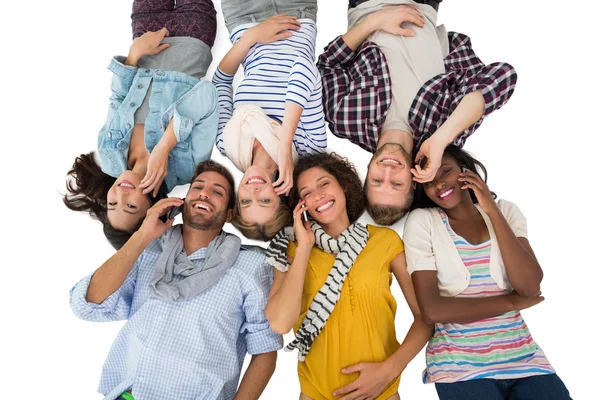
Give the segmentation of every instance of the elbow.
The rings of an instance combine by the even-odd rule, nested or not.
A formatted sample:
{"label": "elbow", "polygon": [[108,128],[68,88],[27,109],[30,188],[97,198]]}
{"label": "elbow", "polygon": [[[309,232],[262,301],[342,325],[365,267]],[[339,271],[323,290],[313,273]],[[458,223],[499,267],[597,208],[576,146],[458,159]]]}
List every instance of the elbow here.
{"label": "elbow", "polygon": [[436,307],[430,306],[426,306],[428,307],[423,307],[421,310],[421,318],[425,324],[430,325],[440,322],[441,316],[440,316],[438,311],[437,311]]}
{"label": "elbow", "polygon": [[265,316],[270,326],[271,330],[279,334],[283,335],[288,333],[293,327],[293,322],[290,322],[280,316],[278,316],[274,310],[267,305],[265,309]]}
{"label": "elbow", "polygon": [[513,288],[514,290],[519,296],[527,298],[532,298],[540,295],[541,290],[539,282],[538,283],[534,283],[526,285],[522,285],[514,286]]}

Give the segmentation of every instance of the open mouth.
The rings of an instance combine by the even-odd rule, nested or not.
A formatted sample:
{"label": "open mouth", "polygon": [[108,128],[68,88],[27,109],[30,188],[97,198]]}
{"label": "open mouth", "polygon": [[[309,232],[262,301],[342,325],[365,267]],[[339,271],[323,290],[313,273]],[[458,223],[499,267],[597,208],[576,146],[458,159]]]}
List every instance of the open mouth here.
{"label": "open mouth", "polygon": [[246,184],[265,184],[267,183],[265,179],[262,178],[257,176],[254,176],[247,179]]}
{"label": "open mouth", "polygon": [[135,186],[129,181],[125,180],[118,184],[119,189],[120,188],[129,189],[135,189]]}
{"label": "open mouth", "polygon": [[212,212],[212,210],[209,206],[204,203],[199,202],[199,203],[194,204],[193,207],[195,209],[207,212]]}
{"label": "open mouth", "polygon": [[446,200],[450,198],[454,193],[455,189],[453,188],[448,188],[450,189],[445,189],[440,192],[439,191],[438,197],[442,200]]}
{"label": "open mouth", "polygon": [[330,201],[322,205],[315,210],[319,213],[321,213],[326,212],[332,208],[334,204],[334,202],[335,201],[331,200]]}
{"label": "open mouth", "polygon": [[397,166],[401,165],[400,161],[396,159],[387,157],[382,159],[378,162],[381,164],[397,165]]}

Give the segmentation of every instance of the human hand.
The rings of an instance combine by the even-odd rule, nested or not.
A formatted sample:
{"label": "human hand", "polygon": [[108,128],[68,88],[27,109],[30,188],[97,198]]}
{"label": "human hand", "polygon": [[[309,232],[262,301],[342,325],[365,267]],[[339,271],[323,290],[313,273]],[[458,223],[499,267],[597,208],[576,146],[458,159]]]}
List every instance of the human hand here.
{"label": "human hand", "polygon": [[293,185],[293,175],[294,167],[291,146],[281,141],[278,150],[278,160],[277,160],[279,175],[277,181],[272,184],[277,195],[288,195]]}
{"label": "human hand", "polygon": [[151,241],[160,237],[172,226],[174,219],[167,220],[166,222],[162,222],[159,218],[168,212],[171,208],[180,206],[183,204],[183,200],[179,198],[166,198],[159,201],[147,211],[146,216],[138,232]]}
{"label": "human hand", "polygon": [[361,375],[352,383],[341,388],[337,389],[333,392],[333,396],[337,396],[346,395],[338,400],[359,400],[376,399],[396,376],[383,361],[382,363],[361,363],[342,369],[342,373],[347,374],[351,374],[357,372]]}
{"label": "human hand", "polygon": [[461,187],[462,190],[471,189],[474,193],[480,206],[488,215],[493,211],[497,209],[497,205],[487,185],[478,174],[470,170],[467,169],[459,175],[458,181],[465,183]]}
{"label": "human hand", "polygon": [[[410,170],[414,176],[413,180],[420,183],[424,183],[432,181],[441,165],[441,162],[447,143],[435,137],[434,135],[423,142],[415,158],[415,167]],[[418,164],[425,158],[427,158],[427,163],[423,168]]]}
{"label": "human hand", "polygon": [[169,149],[160,142],[153,148],[153,149],[149,157],[146,175],[142,180],[140,186],[143,190],[142,194],[146,194],[152,192],[153,197],[157,196],[161,185],[168,172],[168,159]]}
{"label": "human hand", "polygon": [[300,23],[295,16],[290,16],[286,14],[279,14],[269,18],[261,23],[250,28],[243,34],[243,38],[249,41],[250,46],[259,43],[271,43],[279,40],[288,38],[292,36],[292,32],[284,32],[288,30],[298,30],[300,27]]}
{"label": "human hand", "polygon": [[412,6],[404,5],[398,5],[400,6],[388,7],[372,14],[372,21],[376,30],[381,30],[394,35],[411,37],[415,36],[415,32],[411,29],[401,27],[401,24],[405,22],[410,22],[421,28],[424,27],[425,20],[421,12]]}
{"label": "human hand", "polygon": [[141,36],[131,45],[129,53],[128,60],[132,61],[132,64],[137,64],[137,61],[142,57],[146,55],[155,55],[171,46],[168,43],[162,44],[161,43],[165,36],[169,35],[168,29],[164,28],[160,30],[155,32],[146,32]]}
{"label": "human hand", "polygon": [[536,296],[530,297],[525,297],[518,294],[518,293],[514,291],[508,295],[515,311],[520,311],[529,308],[538,304],[546,299],[539,292]]}
{"label": "human hand", "polygon": [[313,246],[315,242],[315,237],[314,233],[311,229],[310,222],[303,220],[302,213],[307,210],[304,206],[306,201],[301,200],[294,209],[293,214],[293,227],[297,242],[298,242],[298,247],[309,251]]}

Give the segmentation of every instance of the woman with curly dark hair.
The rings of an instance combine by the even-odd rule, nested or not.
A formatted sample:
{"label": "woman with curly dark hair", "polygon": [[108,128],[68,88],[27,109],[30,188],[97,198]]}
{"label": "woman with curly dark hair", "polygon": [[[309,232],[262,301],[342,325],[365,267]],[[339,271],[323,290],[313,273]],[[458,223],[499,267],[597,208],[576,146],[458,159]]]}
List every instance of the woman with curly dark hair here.
{"label": "woman with curly dark hair", "polygon": [[[293,207],[293,228],[287,228],[275,237],[268,249],[266,263],[274,267],[274,280],[265,312],[273,331],[283,334],[294,328],[296,338],[286,349],[299,349],[298,373],[301,389],[300,399],[326,399],[348,394],[356,395],[360,393],[376,399],[398,399],[399,374],[431,337],[432,330],[420,317],[410,278],[406,270],[403,244],[396,232],[386,227],[366,226],[357,222],[364,210],[361,182],[353,166],[345,159],[333,154],[316,154],[300,159],[294,171],[294,186],[290,195]],[[390,290],[392,273],[396,278],[414,315],[414,321],[401,347],[396,339],[394,323],[396,304]],[[306,213],[310,216],[307,221],[302,215]]]}
{"label": "woman with curly dark hair", "polygon": [[111,94],[106,122],[98,134],[98,154],[83,154],[77,158],[68,174],[67,191],[63,201],[72,210],[85,211],[102,222],[107,238],[115,248],[119,249],[139,227],[147,211],[160,191],[169,192],[177,185],[190,183],[197,165],[209,158],[216,138],[218,118],[217,92],[212,83],[203,79],[212,60],[211,50],[216,34],[216,13],[212,0],[162,0],[152,1],[134,0],[132,18],[133,41],[127,57],[117,56],[110,61],[109,69],[112,73]]}

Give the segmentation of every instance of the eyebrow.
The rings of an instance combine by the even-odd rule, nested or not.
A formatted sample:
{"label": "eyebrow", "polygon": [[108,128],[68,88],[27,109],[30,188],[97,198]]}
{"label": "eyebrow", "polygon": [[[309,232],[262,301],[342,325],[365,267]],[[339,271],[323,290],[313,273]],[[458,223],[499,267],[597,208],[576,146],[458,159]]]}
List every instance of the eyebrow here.
{"label": "eyebrow", "polygon": [[[214,186],[221,188],[227,192],[229,190],[222,185],[218,183],[213,183]],[[201,179],[197,179],[192,182],[192,185],[197,182],[206,184],[207,183],[203,180]]]}
{"label": "eyebrow", "polygon": [[[133,215],[138,213],[138,211],[134,212],[126,211],[124,208],[122,211],[129,214]],[[107,211],[114,211],[117,209],[115,208],[107,208]]]}
{"label": "eyebrow", "polygon": [[[319,177],[316,181],[317,182],[321,181],[320,180],[328,178],[327,176],[323,176]],[[305,189],[309,186],[305,186],[301,188],[298,191],[299,195],[302,191],[303,190]]]}

